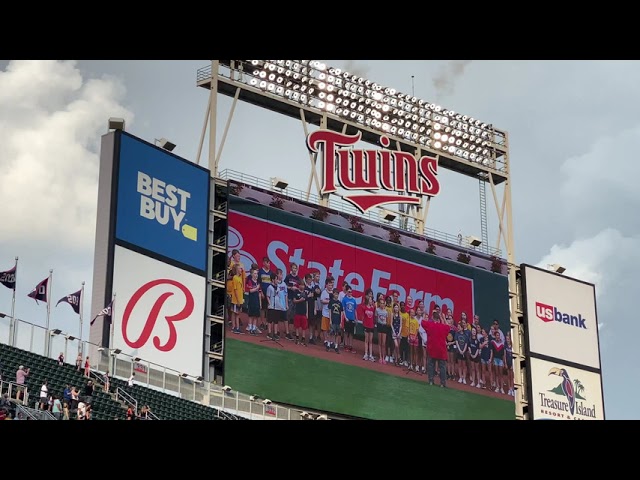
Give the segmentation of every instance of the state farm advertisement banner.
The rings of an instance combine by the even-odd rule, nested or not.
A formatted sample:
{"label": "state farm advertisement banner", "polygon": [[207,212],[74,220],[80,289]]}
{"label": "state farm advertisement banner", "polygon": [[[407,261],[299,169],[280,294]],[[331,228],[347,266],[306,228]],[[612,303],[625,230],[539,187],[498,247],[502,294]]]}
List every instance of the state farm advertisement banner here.
{"label": "state farm advertisement banner", "polygon": [[239,249],[244,268],[248,272],[253,262],[262,267],[262,260],[265,256],[270,259],[272,272],[281,268],[285,276],[290,271],[289,264],[297,263],[301,279],[309,271],[320,271],[322,286],[328,274],[334,278],[336,288],[341,289],[343,281],[349,282],[353,290],[353,296],[359,300],[366,289],[371,287],[375,294],[380,292],[386,295],[393,290],[398,290],[400,301],[410,296],[414,302],[423,301],[430,312],[436,304],[445,310],[453,309],[456,315],[464,311],[469,317],[474,312],[473,280],[378,253],[364,248],[351,245],[234,211],[229,211],[228,250]]}
{"label": "state farm advertisement banner", "polygon": [[151,362],[189,375],[201,376],[203,367],[203,344],[205,309],[205,278],[116,245],[114,264],[113,291],[116,296],[113,309],[113,348],[119,348],[126,354],[143,359],[137,363]]}

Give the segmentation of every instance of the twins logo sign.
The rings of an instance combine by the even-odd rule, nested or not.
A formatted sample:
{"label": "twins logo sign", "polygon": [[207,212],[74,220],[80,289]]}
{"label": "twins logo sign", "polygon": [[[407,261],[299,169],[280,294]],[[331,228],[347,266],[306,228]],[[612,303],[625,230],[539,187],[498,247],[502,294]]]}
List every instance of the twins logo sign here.
{"label": "twins logo sign", "polygon": [[[324,194],[336,192],[339,185],[348,192],[342,197],[353,204],[363,213],[376,206],[393,203],[419,204],[421,195],[436,196],[440,191],[440,185],[437,175],[438,163],[436,158],[427,156],[417,157],[410,153],[388,149],[390,142],[389,137],[380,136],[380,143],[383,149],[373,150],[361,150],[352,148],[361,138],[361,131],[354,135],[343,134],[329,130],[318,130],[307,136],[307,147],[313,153],[320,153],[323,166],[323,184],[321,189]],[[368,191],[377,192],[364,194],[352,194],[351,191]]]}

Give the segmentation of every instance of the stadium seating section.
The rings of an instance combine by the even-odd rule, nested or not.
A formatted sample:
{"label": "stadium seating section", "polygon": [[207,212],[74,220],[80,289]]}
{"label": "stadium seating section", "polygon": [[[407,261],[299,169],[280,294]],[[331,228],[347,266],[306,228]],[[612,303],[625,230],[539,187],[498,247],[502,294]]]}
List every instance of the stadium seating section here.
{"label": "stadium seating section", "polygon": [[[29,406],[33,407],[38,400],[40,389],[45,379],[48,381],[48,391],[61,397],[66,384],[78,387],[81,396],[87,379],[82,372],[78,372],[73,365],[65,364],[61,366],[55,360],[0,343],[0,358],[3,364],[4,380],[15,381],[15,373],[20,365],[30,368],[30,374],[27,378],[27,387],[29,394]],[[112,377],[110,391],[115,392],[117,387],[122,388],[138,402],[138,408],[146,404],[159,420],[238,420],[242,418],[219,411],[215,408],[210,407],[139,385],[135,385],[131,388],[126,386],[126,381]],[[101,420],[126,419],[126,407],[111,394],[107,394],[101,388],[95,387],[93,398],[93,420]]]}

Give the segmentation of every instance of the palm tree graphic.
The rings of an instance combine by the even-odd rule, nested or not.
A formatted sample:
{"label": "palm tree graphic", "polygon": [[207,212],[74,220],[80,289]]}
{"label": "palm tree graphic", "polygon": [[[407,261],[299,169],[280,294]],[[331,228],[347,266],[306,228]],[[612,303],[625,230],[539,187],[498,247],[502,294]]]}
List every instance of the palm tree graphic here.
{"label": "palm tree graphic", "polygon": [[574,382],[575,388],[577,395],[581,396],[581,395],[584,391],[584,386],[579,379],[575,379]]}

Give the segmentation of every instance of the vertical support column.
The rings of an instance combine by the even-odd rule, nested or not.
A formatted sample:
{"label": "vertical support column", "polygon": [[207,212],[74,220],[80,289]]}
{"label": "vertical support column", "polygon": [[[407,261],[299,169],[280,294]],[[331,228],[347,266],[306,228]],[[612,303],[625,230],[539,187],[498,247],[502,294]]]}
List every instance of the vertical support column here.
{"label": "vertical support column", "polygon": [[523,335],[522,318],[520,291],[518,287],[517,276],[518,267],[515,260],[512,205],[511,192],[511,182],[509,168],[509,160],[506,156],[505,161],[508,175],[504,188],[504,202],[506,218],[506,239],[505,245],[507,252],[510,313],[510,320],[513,349],[514,379],[516,394],[515,400],[516,406],[516,419],[525,420],[525,411],[528,404],[525,388],[523,365],[525,358]]}
{"label": "vertical support column", "polygon": [[211,78],[210,91],[209,114],[209,166],[211,177],[217,177],[218,173],[218,168],[216,154],[217,112],[217,90],[219,66],[219,60],[212,60],[211,65]]}

